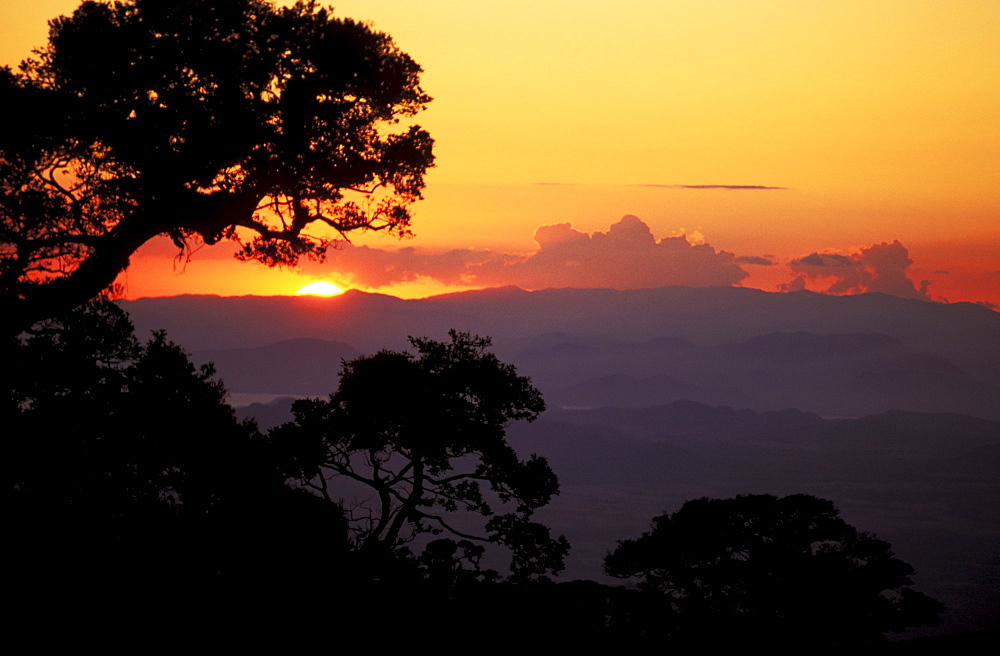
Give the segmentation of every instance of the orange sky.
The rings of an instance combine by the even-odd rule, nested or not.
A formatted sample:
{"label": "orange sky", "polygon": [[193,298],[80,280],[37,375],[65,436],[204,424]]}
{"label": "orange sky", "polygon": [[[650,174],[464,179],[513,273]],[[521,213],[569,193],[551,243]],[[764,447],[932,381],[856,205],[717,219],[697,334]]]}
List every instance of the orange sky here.
{"label": "orange sky", "polygon": [[[740,283],[772,290],[796,278],[788,263],[813,253],[839,253],[845,277],[864,269],[872,276],[890,276],[864,260],[862,248],[898,241],[913,260],[905,275],[934,299],[1000,302],[1000,1],[841,0],[832,3],[733,0],[585,2],[353,0],[334,3],[338,14],[369,21],[390,35],[425,68],[423,86],[435,99],[419,121],[436,139],[437,167],[430,172],[425,200],[416,207],[415,238],[402,243],[379,236],[355,240],[370,249],[332,258],[328,267],[282,272],[230,260],[223,249],[203,249],[177,274],[168,249],[154,243],[138,254],[123,281],[130,297],[184,293],[256,294],[291,293],[306,281],[325,277],[339,284],[414,296],[461,288],[452,274],[472,261],[506,262],[499,272],[464,277],[469,284],[551,280],[536,253],[535,231],[541,226],[569,223],[578,234],[605,233],[626,214],[639,216],[657,240],[682,233],[735,256],[767,258],[771,266],[740,264],[751,275]],[[45,40],[45,19],[73,10],[77,0],[37,0],[0,4],[0,62],[14,64]],[[817,269],[797,268],[807,288],[823,289],[836,281]],[[410,247],[402,280],[381,288],[359,281],[390,280],[404,259],[389,252]],[[546,252],[564,266],[577,266],[584,252],[568,256],[557,243]],[[682,186],[747,185],[782,189],[687,188]],[[616,241],[592,236],[594,248],[618,248]],[[450,249],[462,249],[461,264],[438,255]]]}

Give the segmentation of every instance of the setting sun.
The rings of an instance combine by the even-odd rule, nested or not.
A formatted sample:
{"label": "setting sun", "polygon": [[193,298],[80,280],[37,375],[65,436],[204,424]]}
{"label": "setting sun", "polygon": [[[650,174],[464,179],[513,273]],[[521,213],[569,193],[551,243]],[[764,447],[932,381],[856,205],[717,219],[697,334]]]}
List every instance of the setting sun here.
{"label": "setting sun", "polygon": [[336,285],[327,281],[314,281],[303,286],[295,293],[298,295],[308,295],[331,296],[343,293],[343,289]]}

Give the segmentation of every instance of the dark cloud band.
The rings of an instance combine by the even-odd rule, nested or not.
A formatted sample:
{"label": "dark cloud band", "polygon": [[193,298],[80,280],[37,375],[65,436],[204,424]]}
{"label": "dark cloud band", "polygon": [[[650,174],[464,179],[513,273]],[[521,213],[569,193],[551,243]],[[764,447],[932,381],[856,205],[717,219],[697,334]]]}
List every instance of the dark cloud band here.
{"label": "dark cloud band", "polygon": [[705,190],[784,190],[788,187],[760,185],[742,185],[720,184],[693,185],[685,184],[643,184],[637,186],[657,188],[671,188],[682,189]]}

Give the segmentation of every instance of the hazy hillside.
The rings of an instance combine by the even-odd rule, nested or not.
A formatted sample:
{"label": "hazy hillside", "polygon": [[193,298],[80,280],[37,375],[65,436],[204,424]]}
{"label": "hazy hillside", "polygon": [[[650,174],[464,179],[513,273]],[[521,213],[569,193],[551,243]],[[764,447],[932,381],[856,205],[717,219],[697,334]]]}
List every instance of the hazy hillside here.
{"label": "hazy hillside", "polygon": [[644,290],[564,289],[529,292],[509,287],[405,301],[388,296],[351,291],[336,297],[239,297],[187,296],[142,299],[123,302],[141,332],[161,327],[190,350],[260,346],[298,337],[343,341],[366,352],[389,346],[404,346],[406,335],[444,336],[450,327],[493,336],[500,353],[509,351],[542,334],[562,332],[591,337],[609,336],[638,342],[668,335],[705,346],[739,342],[770,333],[861,334],[877,333],[894,337],[909,349],[939,354],[979,379],[1000,383],[1000,314],[970,303],[938,304],[875,294],[839,297],[805,292],[781,294],[738,288],[696,288],[670,287]]}
{"label": "hazy hillside", "polygon": [[552,403],[564,406],[644,406],[684,399],[760,410],[803,409],[829,416],[858,416],[894,409],[935,412],[955,412],[1000,419],[1000,386],[977,379],[939,354],[908,349],[901,340],[880,334],[817,334],[800,332],[767,334],[741,342],[705,347],[663,338],[642,342],[577,338],[568,335],[544,336],[542,346],[533,344],[514,355],[518,365],[538,383]]}
{"label": "hazy hillside", "polygon": [[828,416],[861,416],[893,409],[961,413],[1000,420],[1000,314],[969,304],[944,305],[879,295],[836,297],[809,293],[775,294],[736,288],[669,288],[631,291],[562,289],[533,292],[507,288],[406,301],[386,296],[350,292],[338,297],[236,297],[189,296],[124,302],[141,332],[163,327],[201,361],[214,361],[231,392],[280,395],[325,394],[334,388],[341,359],[387,347],[405,349],[407,335],[443,337],[451,327],[493,337],[496,352],[533,378],[553,406],[642,406],[685,400],[763,411],[796,408]]}

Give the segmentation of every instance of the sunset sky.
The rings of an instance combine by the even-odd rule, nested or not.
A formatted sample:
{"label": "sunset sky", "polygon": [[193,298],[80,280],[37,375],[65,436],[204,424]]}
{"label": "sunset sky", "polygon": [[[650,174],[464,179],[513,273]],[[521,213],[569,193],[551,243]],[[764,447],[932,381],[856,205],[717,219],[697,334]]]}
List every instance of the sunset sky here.
{"label": "sunset sky", "polygon": [[[336,14],[372,22],[424,67],[422,86],[435,99],[418,120],[434,137],[437,162],[415,215],[413,240],[360,235],[321,265],[286,272],[234,261],[226,247],[203,248],[181,268],[170,245],[156,242],[139,251],[123,280],[128,298],[185,293],[290,294],[311,280],[410,297],[491,285],[640,287],[667,284],[738,284],[770,290],[803,288],[836,292],[883,291],[918,297],[1000,304],[1000,1],[841,0],[837,2],[625,0],[615,3],[570,1],[347,0],[335,3]],[[14,65],[46,41],[46,19],[75,9],[77,0],[0,3],[0,63]]]}

